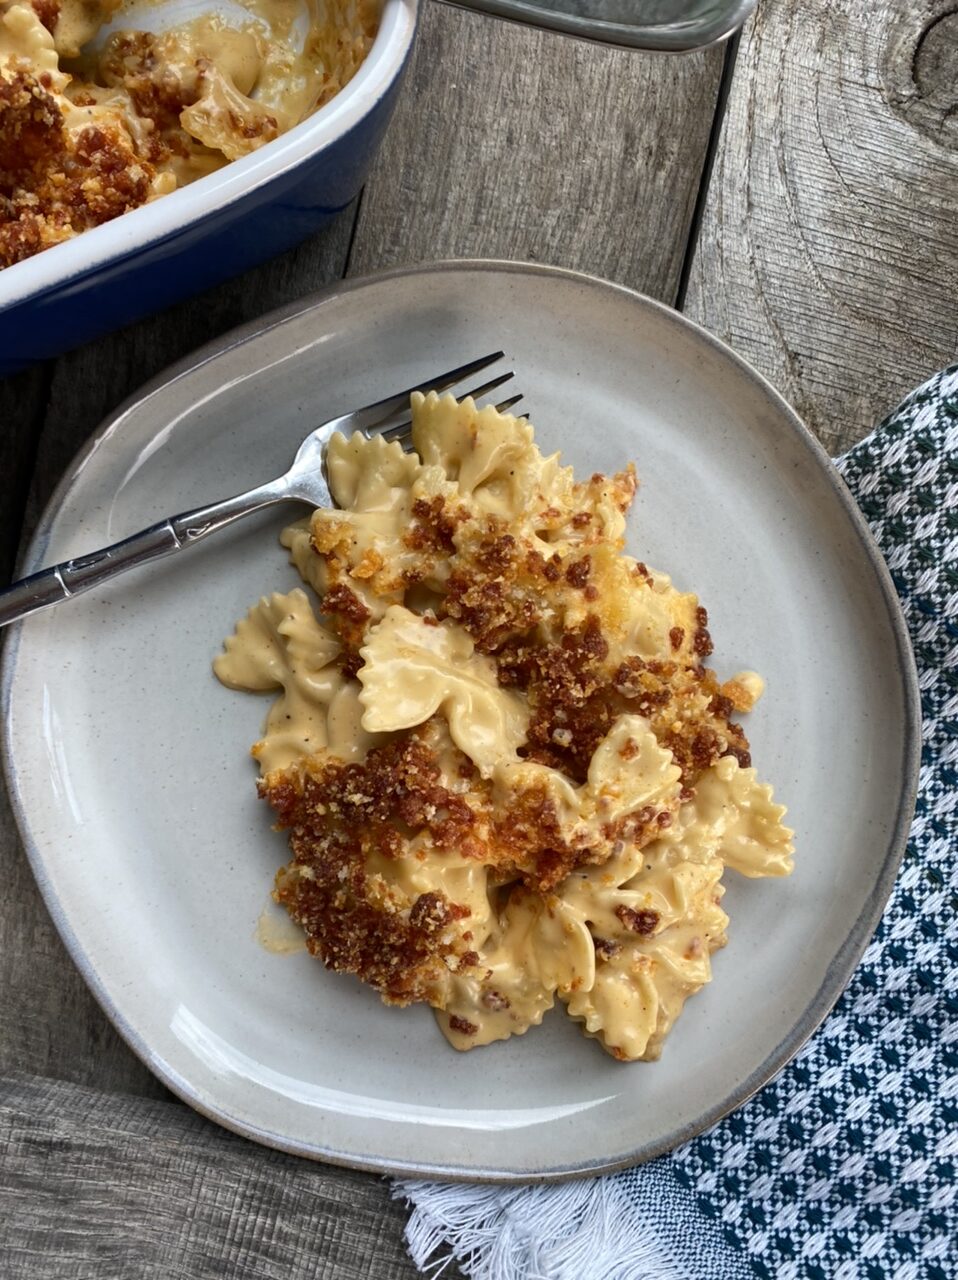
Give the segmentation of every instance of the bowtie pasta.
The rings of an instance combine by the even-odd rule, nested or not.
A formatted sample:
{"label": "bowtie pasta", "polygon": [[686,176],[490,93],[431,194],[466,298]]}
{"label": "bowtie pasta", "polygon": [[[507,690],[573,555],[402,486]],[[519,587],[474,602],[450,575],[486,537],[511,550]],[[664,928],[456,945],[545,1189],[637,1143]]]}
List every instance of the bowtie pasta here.
{"label": "bowtie pasta", "polygon": [[414,454],[379,438],[333,436],[326,468],[338,510],[321,509],[285,530],[282,540],[317,604],[301,588],[262,599],[239,624],[215,663],[216,676],[232,689],[279,692],[253,754],[261,768],[259,790],[288,834],[292,858],[277,874],[274,896],[304,930],[308,949],[332,969],[355,974],[391,1003],[427,1002],[452,1045],[463,1050],[526,1032],[558,1001],[618,1060],[654,1059],[688,996],[711,980],[711,954],[727,940],[721,878],[727,865],[747,876],[786,876],[792,868],[792,838],[769,787],[757,781],[744,732],[731,716],[751,709],[763,686],[752,672],[722,683],[704,663],[712,649],[705,609],[662,574],[623,554],[625,516],[636,490],[634,467],[579,483],[557,457],[540,455],[529,422],[447,396],[412,396]]}

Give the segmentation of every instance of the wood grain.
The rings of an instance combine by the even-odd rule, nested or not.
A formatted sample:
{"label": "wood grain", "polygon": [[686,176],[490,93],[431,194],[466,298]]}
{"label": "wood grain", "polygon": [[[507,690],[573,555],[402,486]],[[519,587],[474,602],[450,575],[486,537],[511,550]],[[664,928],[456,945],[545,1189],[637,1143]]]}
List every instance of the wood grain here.
{"label": "wood grain", "polygon": [[319,1165],[255,1146],[215,1126],[179,1104],[106,1095],[51,1080],[0,1078],[0,1255],[4,1280],[141,1280],[145,1276],[173,1280],[399,1280],[417,1275],[401,1240],[406,1213],[383,1179]]}
{"label": "wood grain", "polygon": [[417,261],[448,257],[501,257],[537,261],[592,272],[671,302],[675,298],[724,60],[720,48],[676,59],[609,49],[467,13],[428,0],[402,99],[364,193],[349,274]]}
{"label": "wood grain", "polygon": [[828,0],[765,0],[745,32],[687,298],[686,312],[735,346],[780,388],[832,452],[841,450],[862,436],[917,383],[954,358],[958,344],[958,88],[952,42],[954,0],[877,0],[838,5]]}

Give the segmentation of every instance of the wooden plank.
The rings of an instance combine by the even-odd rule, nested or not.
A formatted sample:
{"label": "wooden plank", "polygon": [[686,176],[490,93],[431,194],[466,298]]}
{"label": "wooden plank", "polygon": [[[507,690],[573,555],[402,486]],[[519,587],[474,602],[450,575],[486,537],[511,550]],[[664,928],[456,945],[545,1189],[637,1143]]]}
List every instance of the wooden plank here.
{"label": "wooden plank", "polygon": [[405,1252],[401,1234],[406,1214],[383,1179],[340,1169],[332,1169],[259,1147],[218,1128],[181,1105],[138,1098],[123,1098],[52,1081],[0,1078],[0,1253],[4,1280],[94,1280],[157,1276],[167,1280],[295,1280],[401,1280],[418,1274]]}
{"label": "wooden plank", "polygon": [[672,302],[676,296],[690,220],[703,163],[722,65],[721,48],[677,59],[608,49],[461,11],[427,0],[404,94],[363,196],[357,233],[349,264],[350,275],[417,260],[469,256],[525,259],[590,271]]}
{"label": "wooden plank", "polygon": [[[197,346],[228,329],[343,275],[355,213],[351,208],[298,250],[211,291],[65,356],[56,362],[23,533],[29,537],[38,515],[65,467],[99,421],[143,382]],[[167,1092],[118,1037],[66,955],[37,890],[5,799],[0,806],[0,991],[0,1070],[32,1072],[119,1091],[162,1097]]]}
{"label": "wooden plank", "polygon": [[686,312],[735,346],[782,390],[829,449],[837,453],[865,434],[911,387],[954,358],[958,344],[958,56],[958,17],[952,0],[876,0],[871,4],[836,5],[827,0],[765,0],[745,32],[687,299]]}

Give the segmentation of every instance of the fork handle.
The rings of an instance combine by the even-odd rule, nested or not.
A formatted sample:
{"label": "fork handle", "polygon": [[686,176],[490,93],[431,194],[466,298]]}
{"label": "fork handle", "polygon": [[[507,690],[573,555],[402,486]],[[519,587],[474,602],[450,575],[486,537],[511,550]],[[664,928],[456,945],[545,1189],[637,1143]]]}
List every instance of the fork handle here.
{"label": "fork handle", "polygon": [[129,570],[169,555],[197,542],[253,512],[291,496],[278,482],[223,501],[172,516],[109,546],[41,570],[0,591],[0,628],[34,612],[67,600]]}

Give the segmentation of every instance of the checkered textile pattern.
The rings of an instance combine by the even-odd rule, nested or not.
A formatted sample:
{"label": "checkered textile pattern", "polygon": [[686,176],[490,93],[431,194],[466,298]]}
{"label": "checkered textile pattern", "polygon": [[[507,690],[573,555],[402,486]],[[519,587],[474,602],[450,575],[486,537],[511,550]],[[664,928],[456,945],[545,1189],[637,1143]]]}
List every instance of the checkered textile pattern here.
{"label": "checkered textile pattern", "polygon": [[761,1094],[715,1129],[674,1154],[680,1179],[697,1192],[703,1212],[720,1218],[730,1242],[746,1249],[757,1276],[786,1280],[951,1280],[958,1274],[958,869],[956,861],[958,733],[958,377],[957,365],[917,389],[876,431],[841,460],[839,467],[882,548],[903,605],[916,656],[922,700],[924,744],[916,815],[898,881],[875,937],[835,1010],[794,1062]]}
{"label": "checkered textile pattern", "polygon": [[926,383],[837,464],[883,550],[905,612],[919,671],[924,733],[917,810],[899,877],[875,936],[842,997],[817,1034],[775,1080],[735,1114],[661,1161],[587,1184],[575,1202],[565,1187],[494,1189],[401,1184],[397,1190],[417,1205],[408,1232],[414,1259],[426,1262],[423,1246],[446,1241],[468,1274],[480,1280],[734,1280],[745,1275],[770,1280],[956,1280],[958,1265],[958,823],[958,369],[956,364]]}

